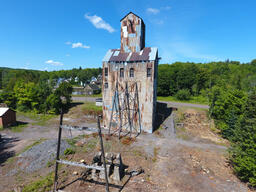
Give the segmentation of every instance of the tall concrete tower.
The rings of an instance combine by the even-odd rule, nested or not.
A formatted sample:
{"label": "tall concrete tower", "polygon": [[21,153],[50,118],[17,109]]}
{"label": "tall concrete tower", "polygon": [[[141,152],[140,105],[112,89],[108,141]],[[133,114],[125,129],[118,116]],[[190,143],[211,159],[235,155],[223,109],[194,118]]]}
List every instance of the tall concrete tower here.
{"label": "tall concrete tower", "polygon": [[[103,59],[103,63],[102,65],[103,71],[102,75],[103,79],[102,91],[103,101],[103,126],[114,130],[122,128],[123,130],[132,125],[135,130],[138,126],[143,131],[152,133],[154,129],[156,112],[156,106],[158,63],[158,49],[155,47],[145,47],[145,26],[143,20],[138,16],[131,12],[121,19],[121,48],[108,50],[108,51]],[[114,107],[113,103],[118,103],[117,106]]]}

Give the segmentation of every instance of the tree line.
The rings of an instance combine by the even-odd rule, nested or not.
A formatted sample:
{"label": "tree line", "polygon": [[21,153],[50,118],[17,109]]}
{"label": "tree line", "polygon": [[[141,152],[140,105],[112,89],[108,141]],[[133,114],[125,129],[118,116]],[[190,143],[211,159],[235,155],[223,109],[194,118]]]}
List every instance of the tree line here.
{"label": "tree line", "polygon": [[[84,85],[90,81],[92,77],[97,77],[101,72],[101,68],[95,69],[84,69],[80,68],[78,69],[54,71],[49,72],[45,71],[30,70],[14,69],[4,68],[0,68],[1,80],[0,85],[2,89],[0,96],[0,103],[4,103],[11,108],[20,111],[32,111],[36,113],[45,113],[58,114],[63,106],[65,110],[70,106],[71,102],[72,87],[82,84]],[[65,103],[61,102],[64,98]]]}
{"label": "tree line", "polygon": [[207,97],[210,105],[209,116],[215,120],[215,124],[222,136],[231,142],[230,153],[230,161],[234,168],[235,172],[240,179],[245,182],[249,182],[249,185],[256,187],[256,60],[254,60],[249,63],[242,64],[232,61],[204,63],[206,64],[196,63],[185,63],[177,62],[171,65],[166,64],[162,65],[159,65],[158,82],[158,95],[165,96],[174,96],[180,99],[186,100],[191,96],[200,96]]}

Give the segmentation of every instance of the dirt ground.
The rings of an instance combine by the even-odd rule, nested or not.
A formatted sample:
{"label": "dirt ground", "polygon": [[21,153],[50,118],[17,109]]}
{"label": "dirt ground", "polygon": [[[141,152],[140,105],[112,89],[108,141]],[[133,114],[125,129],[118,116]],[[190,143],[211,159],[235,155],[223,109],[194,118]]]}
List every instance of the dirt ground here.
{"label": "dirt ground", "polygon": [[[251,190],[235,176],[229,163],[227,150],[229,143],[221,138],[215,130],[213,122],[208,119],[206,110],[191,108],[180,108],[164,121],[163,126],[152,134],[143,133],[137,137],[135,141],[125,144],[114,136],[110,137],[104,135],[104,142],[105,152],[121,152],[123,163],[128,166],[127,173],[141,166],[145,173],[132,177],[127,174],[123,179],[121,183],[112,183],[110,186],[110,191],[122,191],[126,192],[135,191],[149,192],[153,191],[174,192],[246,192]],[[20,173],[10,177],[9,172],[13,166],[16,166],[15,154],[19,153],[28,145],[41,138],[48,139],[57,138],[58,117],[52,119],[44,126],[36,126],[30,125],[20,133],[14,133],[6,131],[1,132],[6,138],[13,139],[2,151],[14,152],[1,163],[0,172],[0,191],[7,192],[19,187],[26,185],[42,176],[46,175],[54,170],[54,163],[32,174]],[[98,183],[82,178],[81,176],[85,170],[64,165],[60,167],[59,188],[64,191],[78,192],[87,191],[105,191],[104,181]],[[93,156],[99,151],[99,142],[95,134],[89,134],[83,131],[83,136],[76,140],[74,147],[77,153],[63,157],[63,158],[74,161],[79,161],[83,159],[89,164],[92,160]],[[95,119],[87,119],[81,115],[79,105],[77,106],[64,116],[64,124],[73,124],[77,123],[80,126],[96,127]],[[175,131],[171,130],[172,117],[175,121]],[[70,132],[65,132],[63,137],[70,138]],[[80,133],[72,132],[72,139]]]}

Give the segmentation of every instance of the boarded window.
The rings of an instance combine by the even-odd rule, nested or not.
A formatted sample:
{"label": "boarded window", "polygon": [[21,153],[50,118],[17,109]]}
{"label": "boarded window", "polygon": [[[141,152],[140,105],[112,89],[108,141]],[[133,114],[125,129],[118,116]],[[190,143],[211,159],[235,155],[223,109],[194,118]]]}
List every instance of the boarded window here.
{"label": "boarded window", "polygon": [[134,77],[134,68],[130,68],[130,77]]}
{"label": "boarded window", "polygon": [[105,76],[108,76],[108,68],[106,66],[104,70]]}
{"label": "boarded window", "polygon": [[151,77],[152,75],[152,68],[147,68],[147,77]]}
{"label": "boarded window", "polygon": [[108,83],[105,83],[104,86],[105,89],[109,88],[108,87]]}
{"label": "boarded window", "polygon": [[124,68],[120,68],[120,77],[124,77]]}

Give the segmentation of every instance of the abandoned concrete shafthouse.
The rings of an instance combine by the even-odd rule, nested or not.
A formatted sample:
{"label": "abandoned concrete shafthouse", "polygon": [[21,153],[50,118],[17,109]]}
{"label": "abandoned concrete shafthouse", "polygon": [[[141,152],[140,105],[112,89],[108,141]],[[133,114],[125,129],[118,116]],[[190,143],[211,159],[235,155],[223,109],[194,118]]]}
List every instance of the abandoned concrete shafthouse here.
{"label": "abandoned concrete shafthouse", "polygon": [[155,122],[157,88],[158,56],[158,50],[154,47],[145,47],[145,25],[142,19],[138,16],[131,12],[121,19],[121,49],[112,49],[107,52],[103,60],[103,87],[102,85],[103,93],[103,126],[107,128],[112,132],[117,131],[122,132],[128,130],[130,133],[135,132],[139,133],[142,131],[152,133],[154,128]]}

